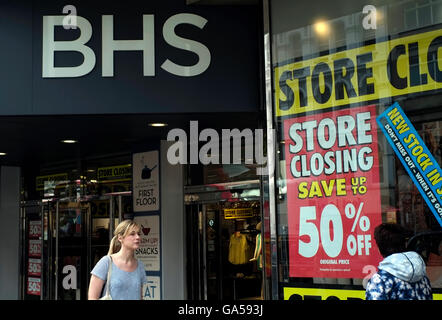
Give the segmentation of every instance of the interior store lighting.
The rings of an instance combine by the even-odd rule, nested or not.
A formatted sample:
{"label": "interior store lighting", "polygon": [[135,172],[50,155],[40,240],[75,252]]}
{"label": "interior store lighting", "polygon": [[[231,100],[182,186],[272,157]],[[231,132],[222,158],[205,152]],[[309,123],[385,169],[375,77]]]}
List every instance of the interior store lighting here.
{"label": "interior store lighting", "polygon": [[164,127],[168,125],[165,123],[149,123],[148,125],[152,127]]}
{"label": "interior store lighting", "polygon": [[329,27],[327,23],[323,21],[319,21],[314,24],[314,29],[318,35],[323,36],[324,36],[328,35],[329,31]]}

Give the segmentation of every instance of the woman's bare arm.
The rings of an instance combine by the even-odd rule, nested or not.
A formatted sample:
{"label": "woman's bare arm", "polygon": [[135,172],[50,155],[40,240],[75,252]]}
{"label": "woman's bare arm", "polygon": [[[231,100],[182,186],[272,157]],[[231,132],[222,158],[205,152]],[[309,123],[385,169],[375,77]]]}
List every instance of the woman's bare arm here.
{"label": "woman's bare arm", "polygon": [[98,300],[100,297],[105,281],[99,278],[94,275],[91,276],[91,277],[88,294],[88,300]]}

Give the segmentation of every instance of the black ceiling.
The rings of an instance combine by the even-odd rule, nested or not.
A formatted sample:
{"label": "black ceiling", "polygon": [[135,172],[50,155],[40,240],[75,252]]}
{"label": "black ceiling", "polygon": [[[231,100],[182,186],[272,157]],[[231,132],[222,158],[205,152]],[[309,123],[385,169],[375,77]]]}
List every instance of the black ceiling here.
{"label": "black ceiling", "polygon": [[[0,165],[46,167],[50,165],[65,161],[83,159],[96,156],[129,152],[136,146],[145,142],[166,139],[168,131],[174,128],[181,128],[187,131],[191,120],[198,120],[199,132],[204,128],[214,128],[221,134],[221,129],[246,128],[257,128],[260,115],[256,113],[218,114],[163,114],[147,115],[142,114],[130,115],[102,115],[72,116],[6,116],[0,117],[0,152],[7,152],[6,156],[0,157]],[[165,122],[169,126],[161,128],[148,127],[149,122]],[[78,140],[79,144],[66,144],[59,142],[64,139],[73,139]]]}

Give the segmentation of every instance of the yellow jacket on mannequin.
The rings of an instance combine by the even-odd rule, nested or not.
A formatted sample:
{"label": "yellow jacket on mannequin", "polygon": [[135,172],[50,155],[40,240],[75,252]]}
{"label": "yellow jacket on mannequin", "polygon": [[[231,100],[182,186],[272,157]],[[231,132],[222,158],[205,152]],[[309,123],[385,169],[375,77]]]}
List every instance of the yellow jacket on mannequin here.
{"label": "yellow jacket on mannequin", "polygon": [[249,260],[248,256],[249,250],[249,246],[247,242],[246,235],[241,234],[238,230],[231,235],[229,245],[229,254],[228,258],[229,262],[236,265],[243,264],[247,263]]}

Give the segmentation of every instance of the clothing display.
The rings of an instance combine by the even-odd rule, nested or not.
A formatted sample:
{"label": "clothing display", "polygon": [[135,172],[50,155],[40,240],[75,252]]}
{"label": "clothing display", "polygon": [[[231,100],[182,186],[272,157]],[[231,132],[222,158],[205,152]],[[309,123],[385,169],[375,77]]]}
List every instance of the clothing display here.
{"label": "clothing display", "polygon": [[230,263],[237,265],[244,264],[249,262],[249,247],[246,236],[238,232],[236,232],[231,235],[229,243],[229,252],[228,259]]}
{"label": "clothing display", "polygon": [[254,256],[252,260],[256,260],[257,262],[257,264],[258,270],[262,270],[263,265],[262,264],[262,246],[261,233],[258,233],[256,237],[256,244],[255,249]]}

